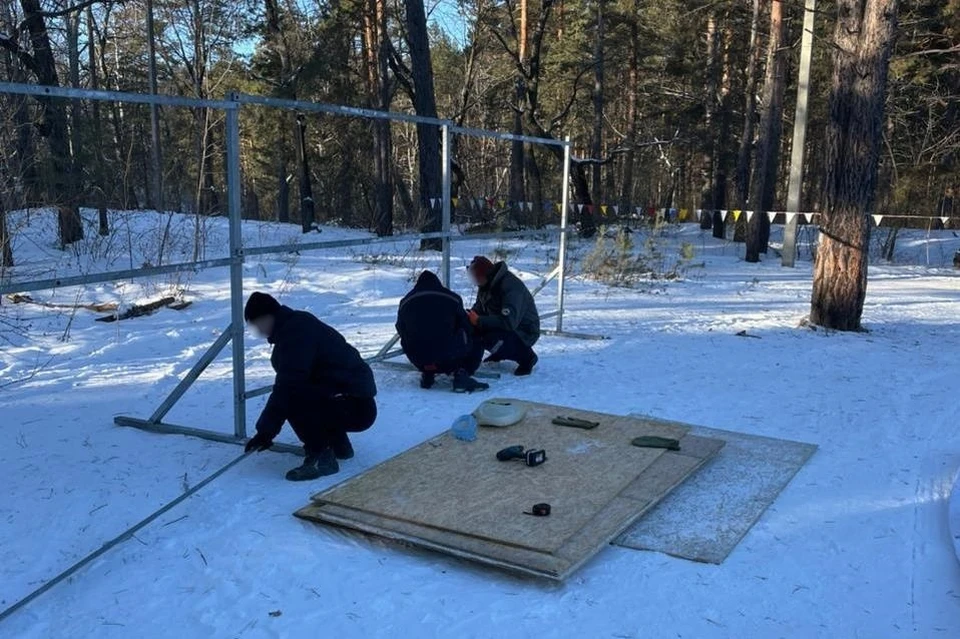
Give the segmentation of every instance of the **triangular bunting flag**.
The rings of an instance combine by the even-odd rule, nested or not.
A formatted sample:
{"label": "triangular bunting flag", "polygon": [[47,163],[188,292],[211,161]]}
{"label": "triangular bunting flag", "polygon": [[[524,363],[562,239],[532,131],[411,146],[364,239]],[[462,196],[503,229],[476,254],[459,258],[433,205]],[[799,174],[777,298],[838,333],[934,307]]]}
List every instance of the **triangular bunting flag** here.
{"label": "triangular bunting flag", "polygon": [[796,216],[798,214],[790,212],[787,212],[783,215],[785,215],[785,219],[786,223],[790,223]]}
{"label": "triangular bunting flag", "polygon": [[809,224],[812,222],[814,213],[800,213],[800,214],[805,222],[805,223]]}
{"label": "triangular bunting flag", "polygon": [[458,205],[459,198],[452,198],[451,201],[454,207],[457,207]]}
{"label": "triangular bunting flag", "polygon": [[557,212],[562,212],[562,202],[556,202],[555,205]]}
{"label": "triangular bunting flag", "polygon": [[606,215],[608,210],[608,205],[601,205],[600,207],[602,215]]}
{"label": "triangular bunting flag", "polygon": [[778,214],[778,212],[772,211],[767,213],[768,218],[770,223],[772,224]]}
{"label": "triangular bunting flag", "polygon": [[500,208],[504,208],[506,203],[506,201],[502,198],[498,200],[499,209]]}
{"label": "triangular bunting flag", "polygon": [[614,205],[613,207],[614,213],[615,215],[619,215],[619,207],[618,205]]}
{"label": "triangular bunting flag", "polygon": [[727,210],[720,210],[721,218],[725,223],[728,218],[729,212],[728,210]]}
{"label": "triangular bunting flag", "polygon": [[941,222],[946,226],[948,223],[950,218],[946,216],[942,217],[940,217]]}
{"label": "triangular bunting flag", "polygon": [[688,217],[688,209],[682,208],[681,210],[680,208],[678,220],[682,222],[686,221]]}
{"label": "triangular bunting flag", "polygon": [[528,211],[532,211],[533,209],[533,202],[526,202],[527,209]]}
{"label": "triangular bunting flag", "polygon": [[577,207],[578,212],[582,213],[584,208],[584,205],[582,204],[578,204]]}
{"label": "triangular bunting flag", "polygon": [[873,215],[872,217],[877,227],[881,225],[882,220],[884,216],[882,215]]}
{"label": "triangular bunting flag", "polygon": [[747,222],[750,222],[751,221],[754,214],[754,211],[746,211],[746,216]]}
{"label": "triangular bunting flag", "polygon": [[437,198],[430,198],[430,207],[432,208],[436,207]]}
{"label": "triangular bunting flag", "polygon": [[641,215],[642,215],[642,207],[638,207],[635,207],[635,211],[638,216]]}

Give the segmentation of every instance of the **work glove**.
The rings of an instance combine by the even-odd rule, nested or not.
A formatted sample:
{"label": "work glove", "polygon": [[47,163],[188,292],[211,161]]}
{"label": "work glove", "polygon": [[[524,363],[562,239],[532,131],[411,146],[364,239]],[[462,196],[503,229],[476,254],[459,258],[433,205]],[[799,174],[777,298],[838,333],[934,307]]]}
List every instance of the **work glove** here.
{"label": "work glove", "polygon": [[479,326],[479,314],[474,310],[469,310],[467,314],[469,321],[475,328]]}
{"label": "work glove", "polygon": [[255,451],[260,452],[268,450],[273,445],[273,440],[260,432],[258,432],[250,439],[249,439],[245,446],[245,451],[248,453]]}

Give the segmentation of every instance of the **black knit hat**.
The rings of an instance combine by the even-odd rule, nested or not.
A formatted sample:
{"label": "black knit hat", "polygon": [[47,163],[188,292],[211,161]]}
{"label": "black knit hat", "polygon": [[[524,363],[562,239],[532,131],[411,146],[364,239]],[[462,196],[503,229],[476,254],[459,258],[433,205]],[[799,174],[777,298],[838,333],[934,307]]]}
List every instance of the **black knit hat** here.
{"label": "black knit hat", "polygon": [[268,294],[258,292],[254,292],[250,296],[246,304],[244,312],[244,317],[246,322],[251,322],[262,317],[275,314],[280,308],[280,303],[274,298]]}

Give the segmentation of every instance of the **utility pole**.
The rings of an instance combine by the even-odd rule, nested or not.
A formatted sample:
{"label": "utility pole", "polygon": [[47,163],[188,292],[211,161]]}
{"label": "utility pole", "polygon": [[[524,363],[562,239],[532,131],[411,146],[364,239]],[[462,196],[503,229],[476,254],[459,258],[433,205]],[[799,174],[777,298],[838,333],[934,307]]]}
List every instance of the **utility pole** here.
{"label": "utility pole", "polygon": [[795,267],[798,218],[801,201],[801,190],[803,179],[803,163],[808,111],[810,76],[816,0],[806,0],[801,43],[801,52],[798,76],[798,86],[789,179],[787,206],[787,213],[782,254],[782,267]]}
{"label": "utility pole", "polygon": [[[160,131],[158,107],[156,103],[150,103],[151,131],[151,174],[152,197],[151,207],[156,210],[163,210],[164,206],[163,196],[162,159],[160,143]],[[155,39],[153,0],[146,0],[146,17],[149,91],[152,96],[157,96],[157,73]]]}

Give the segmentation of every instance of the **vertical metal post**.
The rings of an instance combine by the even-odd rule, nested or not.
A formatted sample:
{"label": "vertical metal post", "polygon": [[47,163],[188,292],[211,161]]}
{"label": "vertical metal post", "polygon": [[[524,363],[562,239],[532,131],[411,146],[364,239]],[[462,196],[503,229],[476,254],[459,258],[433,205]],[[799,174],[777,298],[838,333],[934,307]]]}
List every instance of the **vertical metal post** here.
{"label": "vertical metal post", "polygon": [[562,332],[563,320],[566,270],[567,236],[569,213],[569,181],[571,157],[571,144],[569,134],[565,139],[564,150],[561,207],[561,228],[558,264],[558,312],[556,322],[556,332]]}
{"label": "vertical metal post", "polygon": [[816,0],[806,0],[801,43],[801,52],[798,76],[798,85],[791,158],[786,216],[782,257],[782,267],[795,267],[798,217],[789,213],[798,213],[801,205],[801,190],[803,178],[803,163],[808,111],[813,34],[815,19]]}
{"label": "vertical metal post", "polygon": [[226,111],[226,132],[227,177],[226,181],[228,200],[230,256],[232,260],[230,268],[231,316],[234,405],[234,435],[239,438],[246,438],[245,373],[244,330],[243,307],[244,303],[243,282],[243,266],[244,260],[241,219],[241,182],[240,159],[239,104],[235,102]]}
{"label": "vertical metal post", "polygon": [[443,124],[441,128],[442,138],[442,231],[444,235],[441,241],[442,247],[442,262],[441,275],[444,286],[450,287],[451,277],[451,267],[450,263],[451,251],[451,242],[450,238],[451,226],[451,149],[450,128],[448,124]]}

